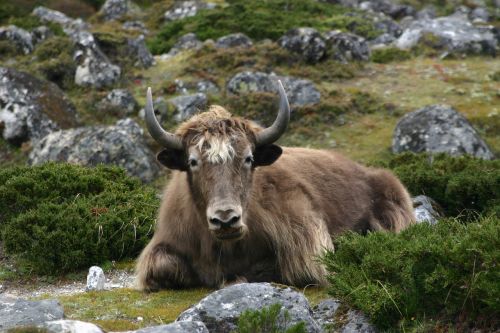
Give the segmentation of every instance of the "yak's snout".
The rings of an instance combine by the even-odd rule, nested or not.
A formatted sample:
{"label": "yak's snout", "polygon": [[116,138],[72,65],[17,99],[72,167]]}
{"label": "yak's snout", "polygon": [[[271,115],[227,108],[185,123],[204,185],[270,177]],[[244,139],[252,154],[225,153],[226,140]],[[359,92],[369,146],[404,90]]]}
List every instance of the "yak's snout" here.
{"label": "yak's snout", "polygon": [[245,229],[246,229],[242,220],[242,209],[240,205],[218,205],[207,208],[207,219],[209,228],[218,239],[223,240],[238,239],[242,237]]}

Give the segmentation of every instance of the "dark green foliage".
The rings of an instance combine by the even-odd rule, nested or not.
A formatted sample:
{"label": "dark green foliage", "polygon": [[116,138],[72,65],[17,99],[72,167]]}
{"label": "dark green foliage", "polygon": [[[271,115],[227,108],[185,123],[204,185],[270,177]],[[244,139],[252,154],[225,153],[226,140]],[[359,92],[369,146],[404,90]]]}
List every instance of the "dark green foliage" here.
{"label": "dark green foliage", "polygon": [[74,86],[74,77],[76,69],[76,64],[73,59],[74,45],[68,37],[63,37],[55,36],[44,41],[35,49],[34,54],[38,59],[38,61],[32,64],[33,69],[39,73],[44,78],[55,83],[60,87],[64,89],[70,88]]}
{"label": "dark green foliage", "polygon": [[0,172],[0,217],[3,243],[8,254],[14,255],[23,268],[41,274],[53,274],[70,271],[111,260],[136,256],[145,245],[152,233],[158,202],[155,191],[141,184],[139,180],[128,177],[121,168],[100,166],[95,168],[88,168],[67,164],[49,163],[41,166],[6,168]]}
{"label": "dark green foliage", "polygon": [[410,52],[393,47],[387,48],[373,49],[371,56],[371,60],[376,63],[387,63],[397,61],[401,61],[409,59],[411,56]]}
{"label": "dark green foliage", "polygon": [[247,310],[242,313],[238,321],[238,328],[235,333],[306,333],[305,324],[302,322],[289,326],[288,322],[290,318],[287,310],[282,311],[282,306],[279,304],[274,304],[268,307],[265,307],[259,310]]}
{"label": "dark green foliage", "polygon": [[215,39],[234,32],[241,32],[256,40],[268,38],[276,40],[289,30],[298,27],[312,27],[322,31],[337,29],[352,30],[370,39],[376,35],[370,20],[342,16],[348,9],[340,6],[311,0],[257,0],[253,1],[241,0],[227,0],[227,6],[222,6],[212,10],[202,11],[196,16],[168,23],[161,31],[149,44],[151,50],[155,55],[169,50],[181,35],[191,32],[195,32],[199,39],[204,40],[211,38]]}
{"label": "dark green foliage", "polygon": [[3,58],[13,57],[19,54],[22,54],[22,50],[18,49],[15,44],[8,40],[0,40],[0,56]]}
{"label": "dark green foliage", "polygon": [[443,323],[450,321],[453,327],[462,326],[466,332],[468,323],[480,327],[493,327],[499,323],[495,322],[500,311],[500,270],[498,266],[500,259],[500,219],[496,217],[488,217],[466,224],[454,219],[440,221],[436,226],[425,223],[415,225],[398,234],[382,232],[369,233],[366,237],[355,233],[349,233],[335,239],[335,253],[329,252],[322,258],[329,272],[330,294],[343,300],[366,313],[378,327],[385,330],[409,327],[425,319],[438,319]]}
{"label": "dark green foliage", "polygon": [[460,214],[468,218],[471,211],[483,214],[491,212],[500,212],[500,160],[487,161],[466,156],[460,157],[451,157],[444,154],[434,155],[405,153],[395,156],[383,165],[393,170],[406,186],[412,195],[425,194],[437,201],[444,209],[447,215],[455,216]]}

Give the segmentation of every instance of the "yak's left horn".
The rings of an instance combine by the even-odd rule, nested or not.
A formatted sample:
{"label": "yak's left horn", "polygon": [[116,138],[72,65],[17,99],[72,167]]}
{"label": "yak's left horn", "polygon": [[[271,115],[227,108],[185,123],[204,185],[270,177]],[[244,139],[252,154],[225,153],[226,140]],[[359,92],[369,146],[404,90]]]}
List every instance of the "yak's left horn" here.
{"label": "yak's left horn", "polygon": [[278,140],[282,135],[285,131],[289,122],[290,116],[290,108],[286,93],[282,84],[280,80],[278,80],[278,87],[280,99],[280,103],[278,115],[273,124],[269,127],[256,134],[256,145],[259,146],[272,143]]}
{"label": "yak's left horn", "polygon": [[150,134],[156,141],[164,147],[173,149],[182,150],[183,148],[182,140],[176,135],[168,132],[163,129],[156,118],[154,112],[152,96],[151,88],[149,87],[147,91],[147,98],[145,112],[145,118],[147,127]]}

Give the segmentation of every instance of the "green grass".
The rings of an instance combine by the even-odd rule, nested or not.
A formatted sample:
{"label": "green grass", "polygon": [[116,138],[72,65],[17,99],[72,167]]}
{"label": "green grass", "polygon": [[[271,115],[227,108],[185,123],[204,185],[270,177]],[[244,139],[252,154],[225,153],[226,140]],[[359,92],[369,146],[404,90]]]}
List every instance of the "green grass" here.
{"label": "green grass", "polygon": [[287,310],[280,304],[272,304],[274,305],[257,310],[247,310],[242,313],[238,321],[238,327],[235,333],[305,333],[306,331],[304,322],[300,322],[291,326],[289,322],[290,316]]}
{"label": "green grass", "polygon": [[413,226],[399,234],[379,232],[371,233],[366,236],[350,233],[335,239],[335,254],[329,251],[323,259],[329,273],[330,291],[331,295],[364,312],[382,330],[404,331],[413,328],[420,323],[428,323],[433,320],[448,329],[461,328],[466,331],[474,328],[493,329],[498,326],[497,317],[500,310],[500,271],[498,264],[500,257],[500,221],[498,217],[485,217],[467,224],[451,219],[441,221],[435,226],[425,223]]}

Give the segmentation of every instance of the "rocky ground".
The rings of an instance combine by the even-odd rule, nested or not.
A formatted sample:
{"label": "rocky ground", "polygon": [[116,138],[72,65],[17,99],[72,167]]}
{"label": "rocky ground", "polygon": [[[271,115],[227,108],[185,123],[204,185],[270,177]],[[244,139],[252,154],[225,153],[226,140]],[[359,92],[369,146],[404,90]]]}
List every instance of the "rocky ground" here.
{"label": "rocky ground", "polygon": [[[293,109],[291,126],[280,144],[336,149],[361,162],[373,163],[398,152],[443,152],[453,155],[469,154],[484,159],[494,159],[500,152],[500,61],[497,57],[500,40],[500,1],[456,1],[452,4],[430,1],[350,0],[305,2],[303,15],[294,12],[297,2],[272,1],[253,4],[230,1],[147,1],[111,0],[103,1],[68,0],[64,1],[41,1],[39,7],[25,1],[18,6],[0,5],[0,166],[36,165],[49,161],[60,161],[92,166],[102,163],[121,166],[131,175],[158,188],[164,184],[167,174],[155,161],[157,146],[144,130],[145,88],[152,86],[157,115],[168,129],[213,103],[224,105],[232,112],[266,124],[273,119],[275,103],[275,80],[282,79]],[[318,332],[328,325],[336,332],[374,331],[363,316],[330,299],[325,290],[305,291],[309,300],[292,290],[265,284],[234,286],[221,291],[197,290],[182,292],[167,291],[147,296],[131,289],[133,277],[130,263],[104,269],[107,278],[104,291],[86,291],[85,272],[65,277],[35,277],[17,270],[10,259],[0,254],[0,311],[11,311],[16,299],[58,298],[61,305],[45,303],[40,306],[55,309],[53,317],[44,315],[36,322],[50,331],[64,331],[63,325],[76,325],[80,330],[98,332],[99,328],[73,322],[44,324],[48,319],[71,319],[97,323],[107,330],[121,331],[187,320],[194,326],[163,328],[167,331],[232,331],[243,308],[259,308],[261,304],[235,302],[252,294],[269,295],[269,303],[294,300],[288,308],[293,322],[305,321],[308,332]],[[416,214],[424,220],[435,220],[439,209],[426,197],[416,197]],[[255,10],[255,25],[230,21],[238,11]],[[0,320],[0,330],[22,323],[22,316],[9,322]],[[32,303],[22,303],[19,308],[30,309]],[[313,15],[306,11],[321,6]],[[217,312],[213,317],[204,306]],[[208,298],[186,311],[208,294]],[[268,24],[279,16],[280,23]],[[280,12],[269,9],[275,3]],[[127,309],[131,302],[138,310]],[[169,304],[169,309],[160,309],[162,304]]]}

